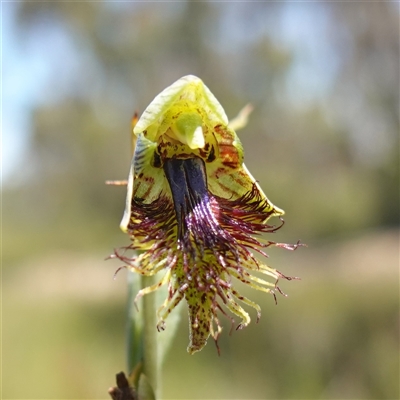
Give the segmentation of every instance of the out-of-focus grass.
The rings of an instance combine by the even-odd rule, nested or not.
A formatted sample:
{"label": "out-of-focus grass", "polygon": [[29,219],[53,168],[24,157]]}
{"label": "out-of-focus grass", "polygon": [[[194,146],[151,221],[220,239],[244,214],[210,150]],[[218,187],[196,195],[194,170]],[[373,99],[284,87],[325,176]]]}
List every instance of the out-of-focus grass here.
{"label": "out-of-focus grass", "polygon": [[[270,251],[270,264],[286,273],[302,276],[302,281],[282,282],[281,287],[290,296],[286,299],[280,296],[276,307],[271,296],[253,291],[244,292],[262,306],[263,314],[259,325],[253,323],[245,329],[228,335],[230,324],[226,323],[220,342],[222,354],[219,358],[212,340],[200,354],[189,356],[186,351],[188,340],[187,317],[183,318],[174,343],[164,363],[164,397],[170,399],[251,399],[280,398],[391,399],[398,398],[399,367],[398,346],[398,231],[375,232],[342,242],[312,246],[292,253],[277,249]],[[107,387],[114,384],[114,374],[125,368],[124,349],[125,278],[122,271],[115,282],[111,279],[116,263],[102,261],[102,257],[63,253],[52,255],[7,272],[3,284],[3,379],[3,399],[107,399]]]}
{"label": "out-of-focus grass", "polygon": [[107,388],[114,383],[114,375],[125,367],[125,342],[124,334],[125,320],[125,282],[123,278],[113,281],[113,266],[105,264],[102,259],[91,258],[85,255],[58,253],[25,265],[23,270],[18,268],[14,275],[8,270],[3,285],[3,397],[11,399],[59,399],[106,398]]}

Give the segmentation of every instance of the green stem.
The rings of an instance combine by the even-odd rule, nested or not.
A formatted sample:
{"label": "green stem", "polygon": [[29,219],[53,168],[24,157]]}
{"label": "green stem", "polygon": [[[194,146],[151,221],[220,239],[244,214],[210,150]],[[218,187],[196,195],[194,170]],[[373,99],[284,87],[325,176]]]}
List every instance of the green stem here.
{"label": "green stem", "polygon": [[[155,294],[151,294],[144,296],[142,301],[144,325],[143,330],[143,370],[157,398],[159,397],[160,385],[160,364],[158,355],[157,336],[157,331],[156,326],[157,322],[156,315],[156,298]],[[142,275],[141,280],[142,288],[153,285],[156,281],[154,276],[148,277]]]}
{"label": "green stem", "polygon": [[127,278],[128,282],[128,304],[127,333],[127,361],[129,374],[143,361],[143,330],[144,320],[138,312],[136,306],[140,309],[142,307],[142,303],[140,300],[139,304],[135,305],[134,301],[137,294],[141,288],[141,284],[138,274],[128,270],[128,274]]}
{"label": "green stem", "polygon": [[[134,300],[139,290],[155,284],[155,277],[150,277],[140,276],[131,271],[128,271],[128,313],[127,352],[128,370],[130,374],[135,370],[137,371],[138,365],[142,362],[142,370],[152,390],[157,398],[160,391],[160,360],[158,356],[159,350],[157,345],[156,314],[156,296],[153,294],[143,296],[135,305]],[[135,386],[139,384],[140,374],[135,374]]]}

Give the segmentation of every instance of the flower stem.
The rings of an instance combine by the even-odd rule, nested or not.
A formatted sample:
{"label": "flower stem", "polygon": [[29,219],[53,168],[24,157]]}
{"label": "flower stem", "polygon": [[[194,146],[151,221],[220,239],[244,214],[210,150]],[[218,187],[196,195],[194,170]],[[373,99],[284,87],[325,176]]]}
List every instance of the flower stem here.
{"label": "flower stem", "polygon": [[[128,300],[127,337],[127,361],[129,374],[143,361],[143,329],[144,321],[142,317],[138,312],[134,303],[135,297],[141,288],[141,283],[138,275],[128,269],[127,275],[128,287]],[[141,301],[138,307],[142,308]]]}
{"label": "flower stem", "polygon": [[142,373],[145,375],[147,384],[151,389],[146,391],[153,394],[143,397],[145,399],[152,399],[157,398],[160,391],[160,375],[161,361],[159,357],[159,350],[157,345],[156,314],[156,301],[155,296],[148,295],[143,297],[135,304],[135,298],[139,290],[152,285],[155,281],[154,277],[139,276],[132,271],[128,271],[128,314],[127,337],[127,354],[128,370],[133,379],[134,386],[138,387]]}
{"label": "flower stem", "polygon": [[[157,398],[159,397],[160,387],[160,364],[158,354],[156,322],[156,295],[147,295],[142,298],[143,318],[144,322],[143,331],[143,370]],[[149,287],[155,283],[155,277],[153,276],[147,277],[142,275],[141,280],[141,284],[142,288]]]}

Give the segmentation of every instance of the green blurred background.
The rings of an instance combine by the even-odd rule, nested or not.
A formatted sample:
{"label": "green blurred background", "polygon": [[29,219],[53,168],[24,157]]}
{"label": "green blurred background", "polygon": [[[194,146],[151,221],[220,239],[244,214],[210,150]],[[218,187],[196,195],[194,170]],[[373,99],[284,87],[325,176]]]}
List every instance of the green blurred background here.
{"label": "green blurred background", "polygon": [[129,243],[118,227],[125,201],[125,187],[105,187],[106,179],[126,179],[130,161],[129,134],[132,111],[142,111],[157,93],[183,75],[194,74],[202,78],[232,118],[249,101],[255,108],[247,127],[239,132],[244,146],[246,163],[271,200],[286,211],[286,225],[273,239],[290,242],[300,239],[309,246],[292,252],[271,248],[269,264],[289,275],[301,276],[302,280],[281,283],[289,298],[279,297],[277,307],[267,294],[247,293],[263,307],[262,321],[230,336],[228,323],[220,340],[222,355],[218,357],[212,340],[202,352],[189,357],[187,318],[185,314],[164,364],[164,399],[399,399],[399,391],[399,49],[399,3],[379,2],[266,3],[158,2],[26,2],[2,3],[3,43],[3,144],[2,399],[107,399],[107,388],[114,384],[114,374],[126,369],[125,350],[126,274],[122,271],[114,282],[113,273],[120,263],[103,259],[115,248]]}

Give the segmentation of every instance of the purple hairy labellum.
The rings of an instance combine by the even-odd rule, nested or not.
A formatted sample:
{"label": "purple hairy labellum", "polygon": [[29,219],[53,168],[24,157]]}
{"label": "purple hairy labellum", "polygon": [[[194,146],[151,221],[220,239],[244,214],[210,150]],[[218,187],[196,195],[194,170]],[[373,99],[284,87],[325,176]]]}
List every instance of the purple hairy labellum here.
{"label": "purple hairy labellum", "polygon": [[[278,226],[267,224],[270,217],[282,217],[283,211],[271,203],[243,163],[243,149],[221,106],[201,80],[193,76],[187,76],[180,79],[157,96],[145,111],[133,129],[137,139],[129,178],[125,213],[120,226],[131,237],[131,244],[122,251],[117,249],[114,255],[124,262],[128,269],[149,277],[162,271],[163,276],[157,284],[140,290],[137,299],[154,291],[163,285],[168,285],[168,295],[158,312],[158,330],[165,330],[167,317],[182,300],[186,301],[189,313],[190,337],[188,351],[192,354],[202,349],[211,335],[216,342],[222,329],[219,319],[220,314],[233,320],[229,313],[242,319],[236,329],[241,329],[249,324],[251,318],[241,305],[253,307],[259,320],[261,313],[260,306],[242,295],[235,288],[235,282],[239,281],[252,288],[272,294],[276,301],[275,291],[283,294],[277,283],[280,279],[295,280],[260,262],[253,253],[266,257],[265,248],[274,246],[295,250],[300,244],[291,245],[264,240],[259,236],[264,233],[273,233],[283,225],[283,219]],[[139,251],[132,256],[127,256],[126,250]]]}

